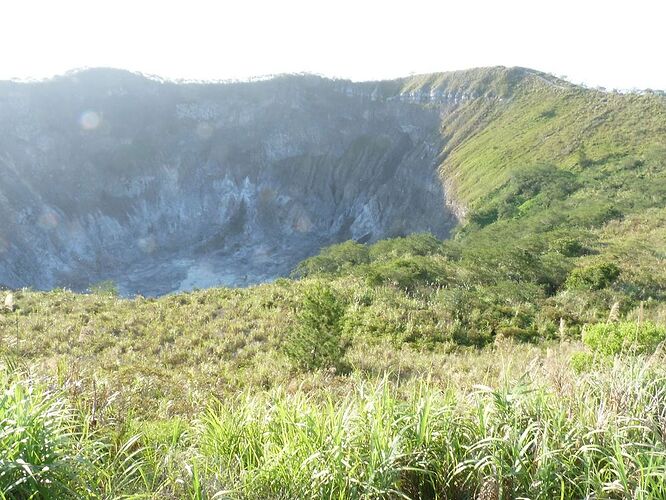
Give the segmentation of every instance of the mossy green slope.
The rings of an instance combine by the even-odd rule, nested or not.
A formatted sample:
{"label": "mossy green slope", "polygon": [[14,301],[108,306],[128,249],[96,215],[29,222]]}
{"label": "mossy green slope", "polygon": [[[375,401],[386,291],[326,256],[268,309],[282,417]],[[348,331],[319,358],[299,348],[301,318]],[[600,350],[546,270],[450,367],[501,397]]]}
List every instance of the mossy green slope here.
{"label": "mossy green slope", "polygon": [[[452,195],[462,204],[473,207],[478,200],[503,184],[516,169],[547,162],[583,175],[629,157],[639,157],[650,153],[654,148],[663,147],[666,134],[666,98],[658,93],[626,94],[585,89],[527,70],[510,79],[510,70],[504,70],[494,81],[508,80],[514,83],[501,85],[505,90],[503,99],[490,103],[473,101],[462,106],[443,122],[443,134],[451,139],[443,152],[442,174],[453,186]],[[461,134],[461,123],[473,129]]]}

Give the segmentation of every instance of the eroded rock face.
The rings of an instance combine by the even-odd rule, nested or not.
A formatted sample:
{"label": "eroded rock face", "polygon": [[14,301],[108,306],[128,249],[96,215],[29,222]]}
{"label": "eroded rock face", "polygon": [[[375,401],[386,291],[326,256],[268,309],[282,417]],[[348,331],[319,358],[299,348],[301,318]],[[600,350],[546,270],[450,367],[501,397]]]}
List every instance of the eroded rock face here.
{"label": "eroded rock face", "polygon": [[392,89],[396,85],[340,82],[310,76],[284,77],[261,82],[226,84],[181,84],[162,82],[115,70],[90,70],[39,83],[0,83],[0,283],[11,287],[30,286],[45,289],[61,286],[81,290],[100,280],[114,279],[124,294],[156,294],[216,285],[247,285],[287,274],[300,260],[317,252],[323,246],[351,238],[364,242],[426,230],[443,238],[457,221],[446,206],[442,183],[437,174],[438,155],[443,146],[439,131],[442,116],[463,97],[436,91],[406,96]]}

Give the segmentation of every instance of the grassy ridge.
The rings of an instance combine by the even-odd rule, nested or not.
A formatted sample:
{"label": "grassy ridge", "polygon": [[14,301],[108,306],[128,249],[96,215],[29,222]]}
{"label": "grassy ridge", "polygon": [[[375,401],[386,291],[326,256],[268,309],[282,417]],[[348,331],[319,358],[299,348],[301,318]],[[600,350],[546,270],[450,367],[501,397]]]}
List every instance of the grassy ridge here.
{"label": "grassy ridge", "polygon": [[[666,99],[660,95],[617,94],[543,82],[537,77],[525,78],[518,89],[504,101],[490,103],[472,102],[459,108],[443,125],[443,134],[453,139],[445,149],[445,158],[441,168],[443,177],[452,182],[455,189],[452,194],[463,204],[470,206],[505,182],[516,169],[549,162],[584,175],[586,169],[596,170],[630,156],[642,156],[655,146],[663,147],[666,130]],[[476,125],[473,135],[458,140],[461,122]],[[479,114],[484,115],[484,120],[479,120]]]}

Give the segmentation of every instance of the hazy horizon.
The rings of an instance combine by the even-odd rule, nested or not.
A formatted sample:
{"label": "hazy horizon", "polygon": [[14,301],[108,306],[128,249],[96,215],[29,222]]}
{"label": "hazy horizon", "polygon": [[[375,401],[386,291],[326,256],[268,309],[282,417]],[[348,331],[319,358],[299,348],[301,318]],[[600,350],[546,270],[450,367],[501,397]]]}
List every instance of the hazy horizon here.
{"label": "hazy horizon", "polygon": [[590,88],[602,88],[608,91],[616,90],[622,92],[626,92],[650,90],[664,92],[666,88],[646,87],[618,88],[608,88],[600,85],[594,86],[590,85],[585,82],[575,82],[566,75],[558,75],[544,71],[538,68],[532,68],[516,66],[492,65],[494,66],[474,67],[419,73],[412,72],[408,74],[378,79],[355,79],[305,71],[295,72],[287,72],[259,75],[254,75],[243,78],[209,79],[181,78],[171,78],[142,71],[118,67],[102,66],[93,66],[72,68],[60,73],[40,78],[33,77],[0,79],[0,81],[8,81],[22,83],[43,82],[87,71],[103,70],[125,72],[158,81],[177,83],[187,83],[216,84],[237,83],[263,81],[284,76],[313,76],[331,80],[344,80],[356,83],[379,81],[388,81],[428,74],[437,74],[461,72],[484,68],[500,67],[515,68],[521,68],[535,71],[562,79],[572,84]]}
{"label": "hazy horizon", "polygon": [[563,77],[575,84],[622,89],[666,89],[666,70],[660,63],[663,44],[660,26],[666,7],[646,0],[635,0],[632,4],[592,1],[583,3],[567,0],[555,4],[538,5],[522,0],[468,4],[419,0],[408,4],[372,1],[360,3],[344,0],[333,3],[289,0],[278,4],[256,0],[226,5],[206,0],[165,4],[150,0],[139,3],[123,0],[113,3],[67,0],[53,4],[31,0],[6,6],[0,24],[0,45],[6,48],[0,68],[0,79],[41,80],[81,68],[111,67],[173,80],[215,81],[244,80],[280,74],[307,73],[356,81],[383,80],[416,74],[451,71],[490,66],[526,67]]}

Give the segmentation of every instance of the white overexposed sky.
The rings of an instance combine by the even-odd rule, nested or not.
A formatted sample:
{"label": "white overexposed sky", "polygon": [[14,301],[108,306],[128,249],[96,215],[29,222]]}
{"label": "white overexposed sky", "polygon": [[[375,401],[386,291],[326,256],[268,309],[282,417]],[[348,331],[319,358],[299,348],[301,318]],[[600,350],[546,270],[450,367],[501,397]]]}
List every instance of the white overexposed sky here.
{"label": "white overexposed sky", "polygon": [[530,0],[493,1],[359,0],[276,0],[272,1],[152,0],[0,0],[0,78],[43,78],[75,68],[101,66],[122,68],[174,79],[238,79],[278,73],[307,72],[359,80],[391,78],[416,73],[442,71],[492,65],[527,66],[593,86],[666,89],[666,0]]}

